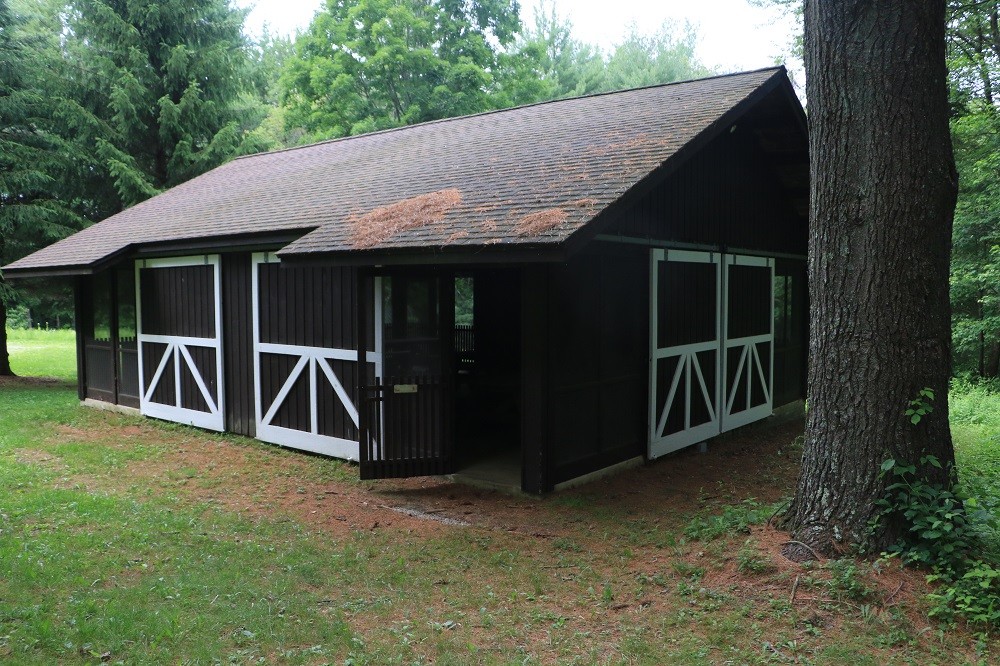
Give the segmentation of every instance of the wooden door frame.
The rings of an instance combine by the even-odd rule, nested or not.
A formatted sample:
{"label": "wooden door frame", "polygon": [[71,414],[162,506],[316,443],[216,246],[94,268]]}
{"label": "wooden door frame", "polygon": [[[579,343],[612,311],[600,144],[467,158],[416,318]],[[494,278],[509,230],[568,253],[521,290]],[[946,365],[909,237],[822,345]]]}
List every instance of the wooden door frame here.
{"label": "wooden door frame", "polygon": [[[367,355],[369,314],[375,312],[372,323],[375,327],[373,338],[377,358],[374,382],[360,388],[358,403],[361,414],[359,426],[361,478],[387,478],[429,474],[444,474],[454,471],[454,396],[451,388],[454,382],[454,285],[455,271],[453,267],[406,267],[377,267],[358,271],[357,324],[358,356]],[[433,382],[443,396],[442,408],[445,413],[442,419],[443,432],[446,439],[442,446],[443,458],[426,458],[427,464],[421,464],[421,459],[395,460],[371,459],[375,451],[383,451],[381,442],[364,440],[386,432],[385,414],[380,405],[386,400],[385,393],[395,388],[389,384],[385,365],[382,278],[400,277],[433,278],[438,280],[438,339],[441,366],[439,382]],[[368,422],[374,412],[378,415],[377,427]]]}
{"label": "wooden door frame", "polygon": [[[721,432],[725,432],[770,416],[773,412],[774,378],[774,294],[775,260],[770,257],[726,254],[723,263],[723,295],[721,305],[721,316],[723,321],[722,382],[725,392],[721,406]],[[729,268],[736,265],[769,268],[769,333],[734,339],[729,339]],[[730,388],[728,380],[728,365],[729,349],[743,347],[734,385]],[[765,403],[755,407],[749,407],[752,394],[753,372],[756,367],[765,396]],[[742,410],[733,411],[734,401],[738,387],[736,383],[745,377],[740,371],[746,372],[746,406]],[[758,344],[770,344],[770,351],[766,379],[757,349]]]}

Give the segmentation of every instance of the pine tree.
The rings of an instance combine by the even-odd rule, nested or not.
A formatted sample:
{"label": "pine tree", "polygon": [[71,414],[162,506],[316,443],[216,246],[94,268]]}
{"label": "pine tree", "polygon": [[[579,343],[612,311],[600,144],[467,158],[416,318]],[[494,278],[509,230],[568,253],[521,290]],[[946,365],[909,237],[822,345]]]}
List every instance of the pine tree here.
{"label": "pine tree", "polygon": [[[67,74],[61,68],[56,41],[60,31],[24,30],[28,18],[38,24],[45,24],[42,14],[31,17],[16,16],[6,0],[0,0],[0,266],[81,228],[86,211],[99,206],[83,191],[92,168],[84,143],[100,124],[65,96]],[[0,280],[0,375],[11,375],[6,336],[7,306],[15,300],[16,294],[10,285]]]}
{"label": "pine tree", "polygon": [[78,0],[69,5],[66,55],[78,70],[81,103],[107,123],[108,133],[96,141],[96,152],[104,169],[111,175],[121,207],[126,207],[215,167],[239,152],[246,134],[258,124],[267,111],[253,90],[250,47],[241,31],[246,11],[234,8],[228,0]]}

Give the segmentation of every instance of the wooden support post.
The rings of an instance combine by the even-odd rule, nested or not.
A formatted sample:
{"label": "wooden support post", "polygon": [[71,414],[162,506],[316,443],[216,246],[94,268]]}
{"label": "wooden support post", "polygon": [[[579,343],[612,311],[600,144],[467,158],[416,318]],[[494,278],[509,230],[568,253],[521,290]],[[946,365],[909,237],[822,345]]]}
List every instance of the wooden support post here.
{"label": "wooden support post", "polygon": [[522,323],[522,409],[521,422],[522,462],[522,490],[527,493],[540,494],[550,490],[548,463],[548,329],[549,267],[545,265],[529,265],[522,268],[521,291]]}

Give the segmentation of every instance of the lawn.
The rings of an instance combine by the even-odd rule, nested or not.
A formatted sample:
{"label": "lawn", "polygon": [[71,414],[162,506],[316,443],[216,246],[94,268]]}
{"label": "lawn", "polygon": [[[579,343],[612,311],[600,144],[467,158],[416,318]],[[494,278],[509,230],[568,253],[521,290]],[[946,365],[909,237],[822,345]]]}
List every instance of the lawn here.
{"label": "lawn", "polygon": [[[505,496],[430,479],[360,483],[352,465],[228,436],[80,407],[69,385],[18,380],[0,388],[0,662],[49,663],[537,664],[987,663],[996,648],[962,627],[944,628],[926,616],[924,577],[892,564],[839,560],[797,565],[777,555],[785,537],[765,524],[794,486],[797,424],[730,437],[703,454],[687,453],[578,489],[538,499]],[[1000,424],[976,417],[988,405],[1000,414],[1000,398],[969,392],[953,409],[963,473],[982,488],[993,488],[998,462],[991,452]],[[58,359],[58,340],[40,337],[41,354],[25,339],[13,359],[15,369],[72,378],[72,360]]]}
{"label": "lawn", "polygon": [[8,346],[13,371],[20,376],[52,377],[69,381],[75,381],[77,371],[75,353],[75,332],[67,330],[30,330],[17,329],[8,331]]}

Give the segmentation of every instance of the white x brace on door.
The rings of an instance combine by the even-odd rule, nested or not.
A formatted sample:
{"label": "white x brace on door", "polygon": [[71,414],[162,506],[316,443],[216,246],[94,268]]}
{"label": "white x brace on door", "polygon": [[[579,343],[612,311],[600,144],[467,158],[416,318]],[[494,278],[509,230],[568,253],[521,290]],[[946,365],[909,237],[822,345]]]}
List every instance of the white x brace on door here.
{"label": "white x brace on door", "polygon": [[137,260],[135,265],[140,396],[140,412],[145,415],[218,431],[224,431],[223,380],[220,260],[218,254],[164,259]]}
{"label": "white x brace on door", "polygon": [[[357,364],[358,349],[307,346],[274,342],[262,339],[262,308],[271,306],[272,294],[262,294],[261,268],[277,261],[277,256],[267,253],[256,253],[252,259],[253,335],[256,433],[258,438],[267,442],[355,461],[359,459],[359,444],[357,440],[324,432],[323,421],[331,419],[348,419],[355,429],[359,426],[358,409],[343,380],[343,375],[338,376],[338,366],[346,371],[348,364]],[[275,377],[273,372],[264,372],[264,364],[280,358],[287,370],[283,370]],[[367,353],[366,361],[375,365],[375,374],[381,376],[381,352]],[[290,418],[283,424],[279,416],[283,409],[301,413],[304,417]],[[381,333],[381,301],[376,299],[376,332]],[[324,408],[321,395],[332,388],[334,403]],[[264,379],[277,383],[270,387],[263,386]],[[305,386],[305,391],[296,395],[296,386]],[[302,317],[305,313],[298,312],[291,315]],[[343,285],[335,284],[333,289],[341,289]]]}
{"label": "white x brace on door", "polygon": [[697,251],[653,249],[651,256],[649,459],[655,458],[772,414],[773,300],[773,259]]}
{"label": "white x brace on door", "polygon": [[725,255],[724,267],[724,352],[722,357],[725,392],[721,425],[724,432],[770,416],[773,410],[773,305],[774,259],[737,255]]}

